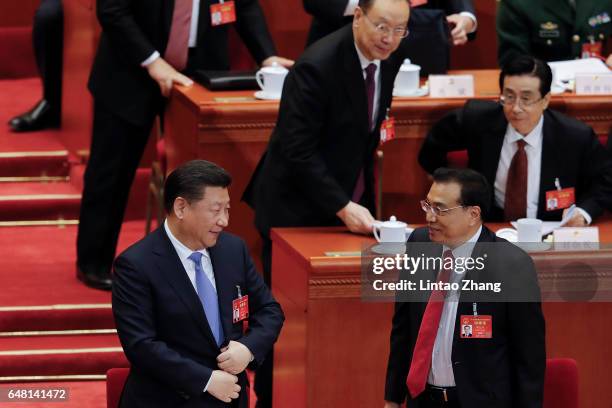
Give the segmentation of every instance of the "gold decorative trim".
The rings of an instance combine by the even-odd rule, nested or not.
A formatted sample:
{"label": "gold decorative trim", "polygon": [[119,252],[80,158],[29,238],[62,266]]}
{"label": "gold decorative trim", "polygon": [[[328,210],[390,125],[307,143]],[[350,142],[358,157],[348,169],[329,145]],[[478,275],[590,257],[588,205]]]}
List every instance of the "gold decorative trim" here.
{"label": "gold decorative trim", "polygon": [[93,381],[106,380],[106,374],[96,374],[92,375],[81,374],[77,375],[62,375],[40,376],[10,376],[0,377],[0,382],[26,382],[49,381],[67,381],[71,380],[80,381]]}
{"label": "gold decorative trim", "polygon": [[0,332],[0,337],[24,337],[47,336],[56,336],[79,335],[89,335],[112,334],[116,334],[118,330],[114,329],[78,329],[74,330],[61,330],[39,331],[26,331],[4,332]]}
{"label": "gold decorative trim", "polygon": [[0,227],[19,227],[42,226],[54,226],[63,227],[71,225],[78,225],[80,220],[65,220],[59,219],[57,220],[42,220],[20,221],[0,221]]}
{"label": "gold decorative trim", "polygon": [[40,200],[53,199],[57,200],[62,199],[81,199],[81,194],[33,194],[29,195],[4,195],[0,196],[0,201],[12,201],[35,200]]}
{"label": "gold decorative trim", "polygon": [[4,306],[0,307],[0,312],[28,311],[37,311],[60,310],[70,310],[93,309],[111,309],[113,305],[104,303],[106,304],[65,304],[47,305],[25,306]]}
{"label": "gold decorative trim", "polygon": [[13,152],[0,152],[0,158],[13,158],[34,157],[59,157],[68,155],[68,150],[60,150],[58,151],[35,151]]}
{"label": "gold decorative trim", "polygon": [[31,182],[43,182],[41,183],[50,182],[68,182],[71,178],[68,176],[24,176],[22,177],[0,177],[0,183],[8,183]]}
{"label": "gold decorative trim", "polygon": [[61,354],[73,354],[96,353],[104,353],[123,352],[122,347],[103,347],[99,348],[91,348],[69,349],[43,349],[21,350],[12,350],[0,351],[0,356],[27,356],[38,355]]}

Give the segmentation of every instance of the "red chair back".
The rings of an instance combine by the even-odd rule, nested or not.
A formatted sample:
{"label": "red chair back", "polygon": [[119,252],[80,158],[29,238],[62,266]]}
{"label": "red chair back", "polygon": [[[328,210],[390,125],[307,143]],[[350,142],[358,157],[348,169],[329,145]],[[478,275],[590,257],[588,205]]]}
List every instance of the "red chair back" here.
{"label": "red chair back", "polygon": [[118,408],[120,399],[123,388],[130,369],[128,368],[112,368],[107,371],[106,387],[107,393],[107,408]]}
{"label": "red chair back", "polygon": [[578,408],[578,368],[575,360],[568,358],[554,358],[547,359],[544,390],[544,399],[543,408]]}

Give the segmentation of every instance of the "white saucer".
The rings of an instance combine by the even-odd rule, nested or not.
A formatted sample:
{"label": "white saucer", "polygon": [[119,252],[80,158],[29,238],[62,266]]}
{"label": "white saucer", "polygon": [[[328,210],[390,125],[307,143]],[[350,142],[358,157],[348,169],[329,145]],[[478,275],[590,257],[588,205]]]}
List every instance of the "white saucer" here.
{"label": "white saucer", "polygon": [[565,87],[555,84],[551,86],[551,94],[556,95],[564,93],[567,89]]}
{"label": "white saucer", "polygon": [[496,232],[496,236],[505,239],[510,242],[516,243],[518,239],[517,232],[515,229],[511,228],[502,228]]}
{"label": "white saucer", "polygon": [[552,247],[552,243],[548,242],[525,242],[521,243],[515,242],[513,243],[522,249],[527,252],[540,252],[545,251],[551,248]]}
{"label": "white saucer", "polygon": [[407,91],[398,90],[394,89],[393,92],[393,96],[396,97],[419,97],[426,96],[429,92],[428,88],[426,87],[422,87],[415,90]]}
{"label": "white saucer", "polygon": [[255,98],[262,100],[280,100],[281,98],[281,94],[271,94],[266,92],[262,90],[258,91],[257,90],[254,94]]}

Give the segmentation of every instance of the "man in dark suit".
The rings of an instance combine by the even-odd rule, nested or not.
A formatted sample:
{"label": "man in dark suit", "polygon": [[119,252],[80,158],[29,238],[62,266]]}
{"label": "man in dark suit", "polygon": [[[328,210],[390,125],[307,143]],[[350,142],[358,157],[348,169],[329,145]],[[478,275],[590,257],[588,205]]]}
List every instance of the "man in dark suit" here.
{"label": "man in dark suit", "polygon": [[[429,226],[414,230],[407,243],[407,255],[444,260],[438,264],[449,265],[437,270],[420,268],[409,273],[400,272],[400,278],[457,284],[459,289],[423,290],[421,299],[427,299],[427,303],[415,301],[414,293],[397,292],[390,341],[390,347],[385,390],[385,408],[398,408],[405,400],[410,408],[461,408],[484,407],[509,408],[538,408],[542,406],[545,366],[545,327],[535,269],[531,258],[519,248],[496,236],[482,224],[482,215],[488,211],[490,193],[486,178],[471,169],[441,169],[434,172],[432,187],[422,205]],[[471,293],[465,289],[463,281],[500,282],[500,294]],[[455,266],[460,258],[473,260],[474,267],[461,270]],[[478,326],[469,337],[462,334],[461,328],[465,325]],[[476,267],[479,257],[483,267]]]}
{"label": "man in dark suit", "polygon": [[[213,26],[211,14],[219,4],[208,0],[199,2],[199,9],[191,0],[99,0],[97,4],[97,15],[103,30],[88,85],[94,97],[93,135],[88,164],[85,174],[77,244],[77,276],[89,286],[101,289],[111,289],[110,271],[131,183],[145,147],[155,116],[159,114],[174,84],[189,85],[193,82],[181,72],[187,73],[196,68],[222,70],[229,69],[228,30],[229,21]],[[261,8],[256,0],[238,0],[222,7],[235,7],[235,26],[258,63],[269,65],[275,62],[291,65],[292,61],[273,56],[275,51]]]}
{"label": "man in dark suit", "polygon": [[[242,198],[255,210],[255,223],[263,239],[262,260],[266,282],[271,286],[271,244],[269,233],[271,227],[346,225],[352,232],[371,233],[374,207],[373,156],[380,139],[379,128],[391,103],[393,83],[403,59],[402,52],[396,50],[405,36],[409,13],[408,0],[362,0],[355,12],[353,24],[345,27],[309,48],[300,58],[285,79],[277,122],[266,151],[260,162]],[[271,368],[271,358],[262,369]],[[262,377],[258,371],[257,390]]]}
{"label": "man in dark suit", "polygon": [[14,117],[8,122],[11,129],[16,132],[25,132],[38,130],[46,128],[56,128],[60,126],[61,120],[61,105],[63,42],[63,9],[61,0],[41,0],[40,4],[35,13],[32,29],[33,45],[36,61],[43,87],[43,97],[32,109],[20,115]]}
{"label": "man in dark suit", "polygon": [[[583,226],[589,224],[607,208],[612,208],[612,163],[592,129],[583,123],[548,108],[552,75],[550,68],[546,63],[529,56],[522,56],[505,65],[500,76],[501,103],[473,100],[468,101],[463,108],[452,112],[435,124],[427,136],[419,154],[419,163],[429,173],[447,164],[446,152],[467,149],[469,161],[468,167],[481,172],[494,187],[492,220],[514,220],[525,216],[547,220],[560,220],[570,209],[572,202],[578,207],[568,226]],[[558,198],[559,207],[549,208],[549,198]],[[569,199],[563,202],[559,193]],[[569,191],[575,198],[567,197]]]}
{"label": "man in dark suit", "polygon": [[[165,185],[165,206],[167,217],[164,225],[122,253],[116,260],[113,290],[113,311],[119,337],[131,367],[121,399],[120,407],[248,407],[248,383],[245,367],[260,363],[279,335],[284,318],[282,310],[255,269],[244,241],[237,237],[221,231],[228,225],[230,200],[228,193],[231,176],[213,163],[195,159],[179,167],[168,176]],[[237,300],[247,301],[247,310],[237,309]],[[248,320],[248,331],[244,331],[244,322]]]}
{"label": "man in dark suit", "polygon": [[[357,0],[303,0],[304,9],[313,17],[307,40],[307,46],[341,27],[350,23],[358,2]],[[477,24],[472,0],[418,0],[410,2],[412,7],[427,9],[440,9],[445,10],[448,22],[451,28],[451,34],[454,45],[464,45],[468,40],[468,36],[475,32]]]}

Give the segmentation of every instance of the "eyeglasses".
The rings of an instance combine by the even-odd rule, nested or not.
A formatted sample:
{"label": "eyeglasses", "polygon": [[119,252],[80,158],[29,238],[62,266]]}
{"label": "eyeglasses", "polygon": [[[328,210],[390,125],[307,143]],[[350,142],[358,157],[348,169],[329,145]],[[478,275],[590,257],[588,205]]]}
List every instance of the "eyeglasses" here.
{"label": "eyeglasses", "polygon": [[375,28],[376,32],[382,35],[387,36],[393,35],[394,37],[401,38],[405,38],[409,35],[409,31],[407,27],[402,27],[390,28],[387,24],[383,23],[377,24],[370,19],[364,11],[363,15],[370,24]]}
{"label": "eyeglasses", "polygon": [[444,216],[448,214],[448,212],[458,208],[462,208],[466,207],[462,205],[456,206],[451,208],[443,209],[437,206],[434,206],[426,200],[421,200],[420,203],[422,210],[426,213],[431,212],[434,216],[438,217],[439,216]]}
{"label": "eyeglasses", "polygon": [[499,99],[499,103],[503,106],[513,106],[517,103],[520,108],[526,108],[531,106],[535,104],[544,99],[544,97],[537,98],[524,96],[518,98],[513,94],[502,94]]}

